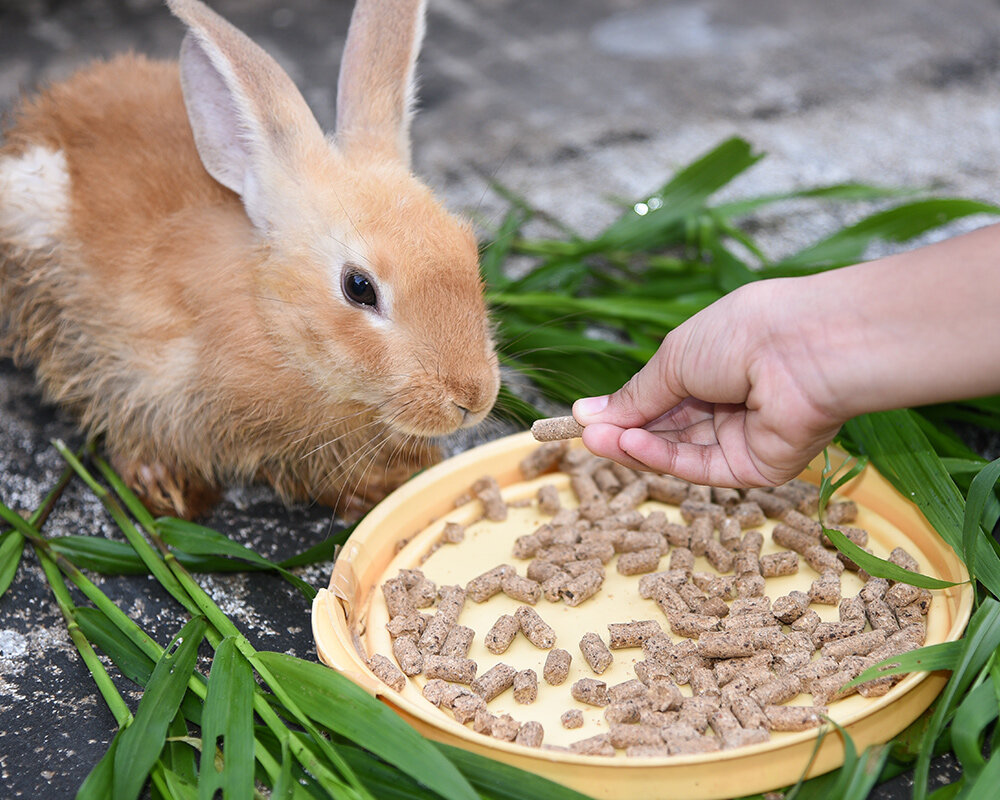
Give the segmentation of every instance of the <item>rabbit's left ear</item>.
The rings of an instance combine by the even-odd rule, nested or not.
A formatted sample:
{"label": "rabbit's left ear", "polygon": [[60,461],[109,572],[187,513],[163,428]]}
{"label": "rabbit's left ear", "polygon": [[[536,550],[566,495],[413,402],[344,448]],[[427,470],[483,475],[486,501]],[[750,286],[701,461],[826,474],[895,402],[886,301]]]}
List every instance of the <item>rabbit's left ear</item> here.
{"label": "rabbit's left ear", "polygon": [[338,80],[336,137],[338,146],[346,152],[365,149],[388,154],[410,166],[410,122],[415,91],[415,64],[424,34],[425,0],[357,0],[348,32]]}
{"label": "rabbit's left ear", "polygon": [[275,218],[296,195],[294,175],[309,149],[325,143],[322,131],[294,83],[274,60],[249,38],[198,0],[168,0],[171,11],[189,27],[182,44],[180,59],[181,81],[184,99],[200,159],[211,176],[241,197],[249,218],[256,228],[266,232],[273,226]]}

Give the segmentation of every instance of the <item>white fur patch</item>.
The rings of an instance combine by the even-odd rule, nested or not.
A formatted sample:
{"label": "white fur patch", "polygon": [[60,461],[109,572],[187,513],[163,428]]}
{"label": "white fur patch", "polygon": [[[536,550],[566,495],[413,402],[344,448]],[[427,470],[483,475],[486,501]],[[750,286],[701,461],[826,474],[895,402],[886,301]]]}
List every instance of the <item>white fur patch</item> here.
{"label": "white fur patch", "polygon": [[64,152],[38,145],[29,149],[20,156],[12,156],[0,159],[0,239],[17,249],[33,251],[51,249],[59,243],[68,218],[70,180]]}

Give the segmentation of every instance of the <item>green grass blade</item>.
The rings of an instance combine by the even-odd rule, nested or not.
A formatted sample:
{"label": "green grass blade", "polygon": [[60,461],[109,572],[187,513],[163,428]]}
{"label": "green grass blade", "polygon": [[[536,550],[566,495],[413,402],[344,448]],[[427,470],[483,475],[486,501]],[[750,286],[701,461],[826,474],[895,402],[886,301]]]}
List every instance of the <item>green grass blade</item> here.
{"label": "green grass blade", "polygon": [[414,730],[387,707],[343,676],[323,665],[276,652],[258,652],[258,658],[287,690],[293,699],[312,719],[370,751],[449,800],[473,800],[477,795],[457,769]]}
{"label": "green grass blade", "polygon": [[195,757],[195,743],[199,740],[192,740],[189,734],[183,711],[179,710],[172,720],[167,732],[167,739],[164,750],[161,756],[161,762],[165,770],[174,773],[188,785],[193,786],[197,783],[197,767]]}
{"label": "green grass blade", "polygon": [[[843,429],[855,447],[868,455],[876,468],[902,494],[915,503],[938,534],[960,555],[963,543],[962,530],[964,515],[964,501],[953,480],[916,422],[914,411],[897,410],[865,415],[848,421]],[[983,536],[976,544],[976,577],[996,596],[1000,596],[1000,558]]]}
{"label": "green grass blade", "polygon": [[882,661],[866,669],[844,686],[851,687],[875,678],[898,674],[906,674],[912,672],[947,670],[954,669],[961,655],[963,648],[960,642],[942,642],[886,658]]}
{"label": "green grass blade", "polygon": [[830,529],[824,527],[823,531],[838,550],[843,553],[871,575],[888,579],[928,589],[942,589],[957,585],[956,583],[915,573],[886,560],[870,554],[852,542],[842,533],[834,529]]}
{"label": "green grass blade", "polygon": [[522,208],[515,206],[509,209],[491,242],[480,251],[480,270],[487,288],[500,289],[510,282],[504,273],[503,268],[504,263],[510,254],[512,246],[522,227],[530,215]]}
{"label": "green grass blade", "polygon": [[20,532],[13,530],[4,533],[0,539],[0,599],[11,584],[16,574],[24,548],[25,538]]}
{"label": "green grass blade", "polygon": [[993,496],[994,487],[1000,477],[1000,457],[982,468],[972,481],[967,497],[963,520],[962,551],[966,566],[970,574],[975,575],[977,542],[983,536],[981,522],[987,501]]}
{"label": "green grass blade", "polygon": [[891,188],[857,183],[846,183],[818,187],[802,190],[764,195],[720,204],[713,206],[713,212],[725,218],[732,218],[744,216],[768,205],[780,202],[805,199],[855,201],[872,201],[913,195],[915,190]]}
{"label": "green grass blade", "polygon": [[818,265],[830,267],[852,264],[862,260],[868,246],[877,241],[904,242],[953,220],[977,214],[1000,215],[1000,207],[972,200],[949,198],[930,198],[916,201],[874,214],[785,259],[777,265],[776,269]]}
{"label": "green grass blade", "polygon": [[440,743],[434,743],[435,747],[449,759],[479,792],[481,797],[490,800],[523,800],[527,798],[543,798],[547,800],[588,800],[588,796],[539,776],[478,755],[463,749]]}
{"label": "green grass blade", "polygon": [[974,780],[986,764],[982,754],[983,739],[986,729],[1000,714],[995,695],[995,689],[992,680],[988,680],[971,690],[957,707],[951,725],[951,741],[955,754],[962,764],[963,773],[968,780]]}
{"label": "green grass blade", "polygon": [[120,729],[113,738],[107,750],[82,783],[76,794],[76,800],[108,800],[112,795],[112,788],[114,772],[114,762],[124,729]]}
{"label": "green grass blade", "polygon": [[112,800],[130,800],[137,798],[163,747],[168,727],[179,707],[196,662],[198,646],[205,635],[206,622],[202,617],[196,617],[186,624],[159,660],[150,678],[131,724],[124,730],[114,758],[114,773],[112,781]]}
{"label": "green grass blade", "polygon": [[354,523],[332,534],[326,539],[295,555],[278,562],[281,567],[288,569],[320,563],[334,560],[340,547],[344,544],[358,523]]}
{"label": "green grass blade", "polygon": [[[198,800],[212,800],[217,790],[222,789],[223,800],[241,800],[252,795],[254,778],[253,696],[254,688],[253,672],[249,664],[236,647],[234,638],[226,637],[217,647],[211,668],[202,719],[203,752],[198,787]],[[223,749],[223,768],[219,772],[214,755],[217,744]]]}
{"label": "green grass blade", "polygon": [[233,541],[218,531],[190,522],[174,518],[164,517],[156,520],[155,525],[162,539],[172,547],[189,554],[200,556],[223,556],[243,560],[263,569],[276,571],[311,602],[316,596],[316,590],[300,578],[279,565],[268,560],[251,549]]}

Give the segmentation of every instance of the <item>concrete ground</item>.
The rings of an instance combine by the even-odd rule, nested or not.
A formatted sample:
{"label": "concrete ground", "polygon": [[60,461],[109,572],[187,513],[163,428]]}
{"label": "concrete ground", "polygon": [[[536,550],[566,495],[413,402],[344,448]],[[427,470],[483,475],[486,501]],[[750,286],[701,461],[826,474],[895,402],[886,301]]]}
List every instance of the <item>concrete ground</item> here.
{"label": "concrete ground", "polygon": [[[741,134],[770,155],[731,189],[746,195],[843,180],[922,187],[995,202],[1000,184],[1000,10],[995,0],[882,0],[798,1],[775,0],[576,0],[571,3],[536,3],[513,0],[432,0],[422,65],[421,112],[414,125],[416,169],[458,209],[466,210],[487,228],[505,205],[485,187],[491,175],[583,232],[595,232],[615,215],[608,196],[638,197],[726,136]],[[0,606],[0,797],[49,798],[72,794],[106,747],[115,726],[74,651],[35,561],[29,555]],[[131,49],[162,57],[174,57],[181,38],[181,26],[154,0],[0,1],[0,111],[10,107],[20,92],[67,75],[89,59]],[[333,123],[336,71],[350,9],[348,0],[221,0],[212,4],[276,56],[297,82],[325,128]],[[48,440],[79,441],[65,416],[41,403],[29,374],[0,361],[0,498],[13,507],[34,509],[62,467]],[[282,557],[325,539],[335,522],[319,507],[282,508],[262,489],[233,491],[208,523],[266,553]],[[308,608],[278,581],[257,576],[211,577],[205,583],[263,647],[311,656]],[[762,238],[772,254],[788,253],[862,213],[857,208],[783,207],[761,219]],[[162,642],[177,630],[182,618],[148,578],[103,578],[99,583]],[[112,526],[93,499],[74,489],[47,526],[51,535],[100,531],[111,534]],[[872,793],[877,799],[909,796],[905,777]],[[954,766],[946,759],[935,762],[937,784],[954,780]],[[326,582],[329,564],[306,572],[316,585]]]}

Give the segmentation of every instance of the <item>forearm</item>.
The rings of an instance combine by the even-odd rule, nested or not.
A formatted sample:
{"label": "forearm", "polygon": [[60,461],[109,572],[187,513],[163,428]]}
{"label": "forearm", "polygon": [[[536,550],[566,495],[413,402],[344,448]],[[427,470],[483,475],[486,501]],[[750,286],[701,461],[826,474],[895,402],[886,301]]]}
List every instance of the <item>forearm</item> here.
{"label": "forearm", "polygon": [[801,367],[812,382],[816,402],[843,419],[867,412],[1000,393],[1000,224],[917,250],[859,265],[786,282],[779,293],[786,304],[775,332],[788,359],[802,359]]}

